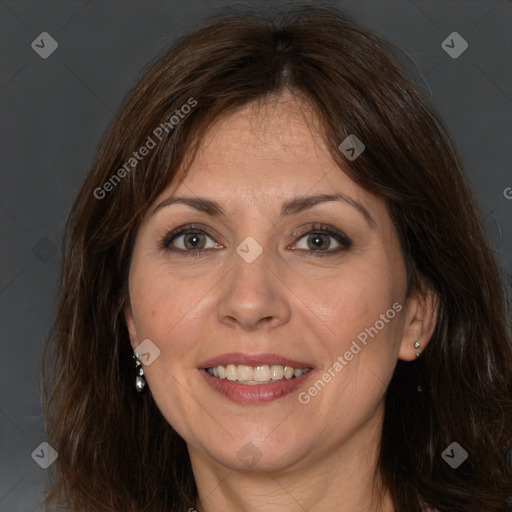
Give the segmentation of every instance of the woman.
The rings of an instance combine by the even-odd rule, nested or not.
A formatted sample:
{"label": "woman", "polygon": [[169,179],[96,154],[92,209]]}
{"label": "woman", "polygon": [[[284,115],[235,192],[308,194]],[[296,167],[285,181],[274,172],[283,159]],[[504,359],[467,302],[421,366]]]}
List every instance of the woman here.
{"label": "woman", "polygon": [[339,10],[308,6],[283,12],[271,20],[252,11],[220,17],[179,41],[153,65],[127,97],[76,200],[68,222],[59,309],[54,332],[54,365],[48,377],[47,417],[50,442],[60,453],[46,503],[60,502],[72,511],[300,511],[506,511],[512,491],[512,475],[508,456],[512,438],[512,350],[507,325],[506,298],[499,271],[479,225],[476,207],[449,133],[395,59],[393,47]]}

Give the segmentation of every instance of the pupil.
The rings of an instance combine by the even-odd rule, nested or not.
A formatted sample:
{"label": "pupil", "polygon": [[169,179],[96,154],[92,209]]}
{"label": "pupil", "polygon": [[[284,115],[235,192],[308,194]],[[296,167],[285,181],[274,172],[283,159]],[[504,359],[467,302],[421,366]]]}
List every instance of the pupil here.
{"label": "pupil", "polygon": [[311,239],[310,239],[312,243],[315,248],[326,248],[329,244],[328,238],[324,236],[326,235],[313,235]]}
{"label": "pupil", "polygon": [[185,245],[189,248],[200,248],[202,247],[201,242],[201,240],[198,234],[192,234],[185,238]]}

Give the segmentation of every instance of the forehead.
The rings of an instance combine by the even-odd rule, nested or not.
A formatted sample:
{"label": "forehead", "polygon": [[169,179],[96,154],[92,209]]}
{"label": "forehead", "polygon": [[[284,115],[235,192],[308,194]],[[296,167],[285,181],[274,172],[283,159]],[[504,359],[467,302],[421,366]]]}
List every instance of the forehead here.
{"label": "forehead", "polygon": [[356,201],[363,203],[374,217],[383,219],[387,217],[383,200],[365,190],[351,179],[333,159],[324,141],[322,126],[311,105],[287,93],[263,102],[253,102],[221,118],[205,133],[197,154],[183,182],[174,186],[170,186],[162,193],[157,201],[170,195],[200,196],[212,199],[224,205],[226,211],[231,213],[247,211],[251,206],[260,210],[279,207],[286,199],[315,194],[344,194]]}
{"label": "forehead", "polygon": [[251,103],[222,119],[211,127],[205,136],[194,167],[203,169],[220,164],[224,168],[236,168],[240,170],[266,162],[270,164],[281,164],[286,168],[288,164],[296,165],[305,160],[310,163],[321,159],[323,164],[327,163],[334,164],[322,140],[322,131],[320,123],[310,105],[287,93],[277,98],[273,98],[263,102]]}

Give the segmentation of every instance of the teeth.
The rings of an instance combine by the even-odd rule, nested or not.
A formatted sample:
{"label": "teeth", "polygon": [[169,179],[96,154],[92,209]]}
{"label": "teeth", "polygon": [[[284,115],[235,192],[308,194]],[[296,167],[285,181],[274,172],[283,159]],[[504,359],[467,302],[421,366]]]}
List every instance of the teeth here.
{"label": "teeth", "polygon": [[294,375],[294,368],[286,366],[283,371],[284,371],[284,377],[288,379],[292,378]]}
{"label": "teeth", "polygon": [[253,369],[251,366],[239,365],[237,367],[237,379],[242,380],[253,380]]}
{"label": "teeth", "polygon": [[230,364],[226,366],[226,379],[232,381],[236,381],[237,379],[237,368],[234,364]]}
{"label": "teeth", "polygon": [[[252,380],[259,382],[268,382],[270,379],[270,369],[268,365],[263,365],[259,366],[256,366],[253,372],[253,378]],[[242,376],[240,379],[241,381],[246,380],[250,380],[248,379],[244,379]]]}
{"label": "teeth", "polygon": [[274,380],[280,380],[283,378],[284,374],[284,370],[283,366],[279,365],[272,365],[270,368],[270,377]]}
{"label": "teeth", "polygon": [[239,365],[229,364],[224,366],[222,365],[207,369],[208,373],[213,376],[220,379],[226,379],[230,381],[237,381],[244,384],[253,384],[274,382],[285,379],[298,378],[310,370],[309,368],[301,369],[294,369],[293,367],[280,365],[259,365],[254,367],[245,365]]}

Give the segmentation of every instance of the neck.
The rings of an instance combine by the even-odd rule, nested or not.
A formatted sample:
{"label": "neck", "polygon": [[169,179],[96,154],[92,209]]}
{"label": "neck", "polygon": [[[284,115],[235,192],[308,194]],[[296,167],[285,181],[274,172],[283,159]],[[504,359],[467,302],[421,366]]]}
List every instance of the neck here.
{"label": "neck", "polygon": [[293,466],[274,471],[233,470],[213,460],[204,453],[189,444],[189,450],[198,492],[196,506],[197,512],[215,512],[221,510],[228,512],[254,512],[264,510],[268,512],[296,512],[300,510],[311,512],[352,512],[356,510],[362,512],[394,512],[389,493],[381,488],[381,481],[376,470],[381,432],[382,414],[378,414],[378,422],[374,418],[341,444],[314,455],[310,454],[306,459],[296,462]]}

